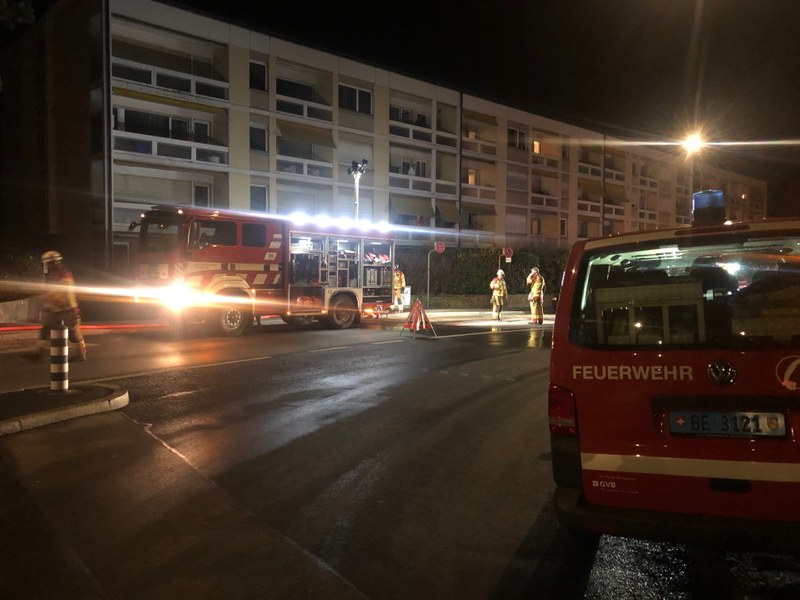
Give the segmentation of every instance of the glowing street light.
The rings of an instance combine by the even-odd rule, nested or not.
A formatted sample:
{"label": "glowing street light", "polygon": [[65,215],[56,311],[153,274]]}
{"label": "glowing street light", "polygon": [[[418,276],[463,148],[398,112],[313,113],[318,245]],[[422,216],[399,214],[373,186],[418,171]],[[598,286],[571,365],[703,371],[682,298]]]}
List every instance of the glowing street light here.
{"label": "glowing street light", "polygon": [[355,191],[355,215],[354,220],[358,223],[359,215],[359,184],[361,176],[364,172],[368,163],[367,159],[362,159],[361,164],[354,160],[353,160],[350,168],[348,168],[348,174],[352,175],[354,179]]}
{"label": "glowing street light", "polygon": [[695,163],[695,155],[706,145],[699,131],[688,136],[683,143],[684,148],[690,160],[690,195],[694,193]]}
{"label": "glowing street light", "polygon": [[692,155],[697,152],[705,146],[705,142],[701,137],[700,133],[695,133],[690,135],[689,135],[683,143],[683,145],[688,155]]}

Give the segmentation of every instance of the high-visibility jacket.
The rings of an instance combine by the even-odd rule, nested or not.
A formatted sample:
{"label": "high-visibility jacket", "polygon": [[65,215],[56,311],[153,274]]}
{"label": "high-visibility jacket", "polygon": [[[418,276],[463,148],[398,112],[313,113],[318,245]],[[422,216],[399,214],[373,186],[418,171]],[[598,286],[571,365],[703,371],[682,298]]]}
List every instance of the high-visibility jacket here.
{"label": "high-visibility jacket", "polygon": [[540,301],[543,299],[545,284],[544,278],[539,274],[533,274],[527,276],[526,282],[530,287],[531,297],[531,301],[535,301],[532,299],[537,299]]}
{"label": "high-visibility jacket", "polygon": [[49,311],[54,312],[67,311],[77,309],[78,305],[75,293],[75,283],[73,275],[68,269],[60,268],[49,273],[46,279],[48,284],[55,286],[46,296],[44,308]]}
{"label": "high-visibility jacket", "polygon": [[496,277],[491,282],[489,287],[492,291],[492,302],[502,306],[503,301],[507,296],[507,286],[504,278]]}
{"label": "high-visibility jacket", "polygon": [[393,282],[393,287],[395,290],[400,289],[405,287],[406,285],[404,274],[400,269],[394,271]]}

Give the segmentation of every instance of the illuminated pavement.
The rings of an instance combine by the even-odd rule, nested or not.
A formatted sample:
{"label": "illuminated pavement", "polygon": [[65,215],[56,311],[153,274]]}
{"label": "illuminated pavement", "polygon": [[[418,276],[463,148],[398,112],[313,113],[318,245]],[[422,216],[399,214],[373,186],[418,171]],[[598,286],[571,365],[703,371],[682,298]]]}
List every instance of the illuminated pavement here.
{"label": "illuminated pavement", "polygon": [[[83,384],[74,386],[66,392],[50,391],[49,387],[38,387],[0,393],[0,436],[74,418],[121,408],[128,404],[127,391],[107,386]],[[531,328],[528,311],[504,311],[500,322],[493,320],[491,311],[459,310],[438,310],[425,311],[432,327],[413,330],[410,326],[409,312],[385,314],[377,319],[365,319],[364,326],[374,325],[396,327],[405,335],[440,335],[436,330],[436,324],[446,324],[450,327],[463,327],[481,331],[508,331]],[[35,342],[38,338],[39,326],[34,324],[0,325],[0,354],[25,354],[35,358]],[[155,321],[141,322],[87,323],[82,326],[83,333],[89,338],[88,347],[92,349],[91,337],[96,335],[165,330],[168,325]],[[283,321],[277,317],[262,318],[262,327],[283,326]],[[552,329],[553,315],[545,315],[545,323],[537,328]],[[47,361],[41,361],[44,368]]]}

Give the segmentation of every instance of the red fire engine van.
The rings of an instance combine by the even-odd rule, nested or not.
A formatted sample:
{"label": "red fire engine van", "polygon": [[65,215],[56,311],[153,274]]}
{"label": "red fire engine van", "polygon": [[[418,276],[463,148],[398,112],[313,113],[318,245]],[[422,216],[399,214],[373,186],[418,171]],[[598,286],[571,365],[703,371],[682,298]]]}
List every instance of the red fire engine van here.
{"label": "red fire engine van", "polygon": [[279,315],[287,322],[303,323],[319,319],[334,328],[345,329],[359,322],[362,312],[379,311],[391,302],[394,243],[387,233],[346,226],[310,224],[279,217],[191,207],[157,207],[142,215],[141,222],[131,225],[141,227],[136,269],[139,298],[158,302],[170,308],[175,320],[183,322],[203,320],[214,324],[224,334],[237,335],[253,323],[253,315]]}
{"label": "red fire engine van", "polygon": [[573,247],[567,263],[554,326],[548,401],[556,511],[562,525],[576,532],[789,551],[800,548],[800,220],[697,223],[693,227],[627,234],[580,242]]}

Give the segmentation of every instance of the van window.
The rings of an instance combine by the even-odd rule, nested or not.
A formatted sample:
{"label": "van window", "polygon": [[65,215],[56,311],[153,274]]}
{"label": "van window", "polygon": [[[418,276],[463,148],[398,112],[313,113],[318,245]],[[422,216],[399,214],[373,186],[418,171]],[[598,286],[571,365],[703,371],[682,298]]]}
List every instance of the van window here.
{"label": "van window", "polygon": [[198,249],[202,249],[208,246],[237,246],[236,223],[232,221],[206,220],[199,220],[199,232]]}
{"label": "van window", "polygon": [[257,247],[262,248],[266,246],[266,239],[267,237],[265,224],[251,223],[243,223],[242,228],[242,236],[243,246],[248,247]]}
{"label": "van window", "polygon": [[800,235],[762,237],[740,235],[734,239],[710,238],[700,243],[693,241],[691,245],[638,244],[633,247],[601,248],[587,252],[582,262],[579,288],[570,325],[570,337],[573,343],[597,348],[687,346],[740,347],[750,345],[797,343],[800,337]]}

